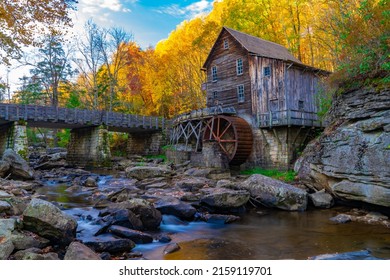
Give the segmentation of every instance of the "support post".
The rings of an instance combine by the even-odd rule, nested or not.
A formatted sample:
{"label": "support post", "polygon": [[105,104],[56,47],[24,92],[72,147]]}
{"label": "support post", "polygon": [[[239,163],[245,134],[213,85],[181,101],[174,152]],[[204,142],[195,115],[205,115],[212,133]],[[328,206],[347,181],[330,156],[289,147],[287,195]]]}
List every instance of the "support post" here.
{"label": "support post", "polygon": [[111,154],[109,144],[108,136],[108,132],[106,128],[102,126],[92,127],[73,129],[71,131],[70,140],[68,145],[68,149],[67,160],[70,164],[83,167],[109,167],[111,164]]}

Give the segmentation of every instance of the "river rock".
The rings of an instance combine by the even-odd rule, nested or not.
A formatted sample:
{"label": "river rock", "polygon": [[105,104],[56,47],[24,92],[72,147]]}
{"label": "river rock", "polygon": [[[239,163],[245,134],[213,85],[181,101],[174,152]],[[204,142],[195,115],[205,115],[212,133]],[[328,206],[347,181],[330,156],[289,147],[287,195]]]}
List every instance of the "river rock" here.
{"label": "river rock", "polygon": [[219,224],[229,224],[234,222],[238,220],[240,220],[240,218],[239,216],[231,215],[213,214],[206,214],[204,215],[200,218],[208,223]]}
{"label": "river rock", "polygon": [[8,162],[1,160],[0,161],[0,178],[3,178],[7,176],[11,166],[10,165]]}
{"label": "river rock", "polygon": [[153,243],[153,238],[150,234],[144,233],[140,231],[130,229],[120,226],[111,226],[108,230],[108,232],[110,232],[120,237],[127,238],[133,241],[137,244]]}
{"label": "river rock", "polygon": [[330,222],[331,221],[338,224],[344,224],[352,221],[352,219],[350,215],[344,214],[338,214],[337,216],[330,218]]}
{"label": "river rock", "polygon": [[7,260],[9,256],[10,256],[14,249],[14,246],[12,242],[8,237],[0,236],[0,260]]}
{"label": "river rock", "polygon": [[308,258],[314,260],[382,260],[379,258],[377,258],[373,256],[369,250],[360,250],[362,251],[347,252],[343,253],[325,254],[313,257]]}
{"label": "river rock", "polygon": [[27,206],[27,204],[26,199],[18,197],[11,197],[7,199],[7,204],[8,202],[11,206],[11,210],[10,208],[7,212],[8,216],[9,215],[17,216],[22,215]]}
{"label": "river rock", "polygon": [[240,207],[244,205],[249,201],[250,195],[247,190],[235,190],[223,188],[207,188],[205,192],[207,193],[201,198],[201,202],[209,206],[219,208],[236,208]]}
{"label": "river rock", "polygon": [[64,213],[57,207],[51,203],[44,200],[33,198],[23,213],[24,228],[50,240],[61,244],[62,245],[67,245],[72,242],[76,235],[77,222],[74,218]]}
{"label": "river rock", "polygon": [[164,250],[164,252],[163,250],[164,255],[173,253],[178,251],[182,248],[178,245],[180,244],[174,243],[170,243],[172,244],[167,245]]}
{"label": "river rock", "polygon": [[98,186],[97,181],[94,177],[88,177],[85,181],[84,183],[85,187],[92,188],[96,188]]}
{"label": "river rock", "polygon": [[9,211],[12,207],[8,202],[0,200],[0,213]]}
{"label": "river rock", "polygon": [[137,167],[132,167],[126,168],[125,172],[127,177],[130,178],[134,178],[140,180],[149,179],[147,178],[166,177],[170,177],[174,174],[172,170],[167,168],[168,167],[160,167],[140,166],[135,166]]}
{"label": "river rock", "polygon": [[30,249],[22,250],[17,252],[12,256],[17,260],[59,260],[58,254],[54,253],[55,252],[44,253],[41,249],[37,248],[28,248]]}
{"label": "river rock", "polygon": [[15,229],[17,225],[15,219],[0,219],[0,237],[9,237],[11,234]]}
{"label": "river rock", "polygon": [[250,195],[256,200],[266,207],[273,207],[278,208],[283,210],[294,211],[302,211],[306,210],[308,199],[307,192],[303,190],[278,180],[258,174],[252,175],[246,180],[240,184],[240,187],[249,191]]}
{"label": "river rock", "polygon": [[324,189],[333,195],[341,199],[352,201],[364,202],[381,206],[390,207],[390,88],[362,88],[356,90],[337,95],[327,117],[330,124],[321,136],[307,146],[295,165],[295,169],[298,173],[298,178],[307,186],[313,189],[320,190]]}
{"label": "river rock", "polygon": [[333,206],[334,202],[333,197],[329,194],[324,191],[320,191],[312,194],[309,194],[310,201],[312,202],[315,207],[322,208],[330,208]]}
{"label": "river rock", "polygon": [[33,170],[29,167],[28,163],[17,153],[13,150],[11,149],[6,149],[4,153],[3,154],[2,160],[8,163],[10,166],[9,172],[11,173],[13,178],[25,180],[29,180],[33,179],[34,174]]}
{"label": "river rock", "polygon": [[1,190],[0,191],[0,199],[7,199],[13,196],[9,193]]}
{"label": "river rock", "polygon": [[132,229],[139,230],[143,230],[143,225],[141,220],[131,211],[127,209],[107,209],[106,212],[101,212],[101,214],[105,215],[102,220],[103,220],[103,227],[98,230],[95,234],[95,236],[97,236],[106,232],[108,228],[112,225],[117,225]]}
{"label": "river rock", "polygon": [[229,181],[231,180],[221,179],[223,180],[219,180],[216,185],[216,188],[220,188],[235,189],[239,189],[239,184],[237,182]]}
{"label": "river rock", "polygon": [[94,251],[101,252],[117,253],[130,251],[135,247],[135,243],[131,240],[130,239],[126,239],[116,238],[107,236],[103,236],[101,237],[97,237],[89,239],[85,241],[84,242],[85,245],[93,249]]}
{"label": "river rock", "polygon": [[162,216],[160,211],[155,208],[151,203],[143,199],[135,199],[128,200],[127,205],[128,203],[127,209],[128,209],[134,213],[142,222],[143,228],[147,230],[154,230],[158,229],[162,220]]}
{"label": "river rock", "polygon": [[185,219],[192,219],[196,213],[196,209],[192,206],[173,197],[164,197],[159,200],[155,203],[155,207],[163,214],[172,215]]}
{"label": "river rock", "polygon": [[64,260],[101,260],[101,257],[87,246],[79,242],[72,242],[67,249],[66,254],[65,252]]}
{"label": "river rock", "polygon": [[185,191],[193,192],[197,191],[202,188],[211,184],[210,180],[205,178],[199,177],[191,178],[193,177],[187,177],[182,179],[181,179],[178,181],[176,181],[175,186]]}
{"label": "river rock", "polygon": [[40,249],[44,248],[48,246],[50,242],[49,240],[31,232],[23,231],[22,232],[14,231],[10,237],[10,238],[14,245],[16,250],[23,250],[34,247],[35,248],[40,248]]}

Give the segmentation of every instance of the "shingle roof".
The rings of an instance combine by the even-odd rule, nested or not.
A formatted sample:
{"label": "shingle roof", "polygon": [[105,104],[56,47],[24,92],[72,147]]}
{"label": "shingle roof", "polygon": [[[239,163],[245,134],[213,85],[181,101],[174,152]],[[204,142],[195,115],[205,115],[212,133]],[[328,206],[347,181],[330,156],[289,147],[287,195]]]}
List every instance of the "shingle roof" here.
{"label": "shingle roof", "polygon": [[[247,34],[225,27],[224,26],[219,36],[220,37],[225,29],[232,36],[250,53],[261,56],[271,58],[289,61],[300,65],[304,64],[296,58],[284,47],[278,44],[256,37]],[[204,64],[203,69],[207,68],[207,65],[213,51],[216,47],[217,39]]]}
{"label": "shingle roof", "polygon": [[223,28],[230,33],[248,52],[264,57],[290,61],[296,63],[301,64],[303,63],[293,56],[286,48],[281,45],[259,38],[225,27]]}

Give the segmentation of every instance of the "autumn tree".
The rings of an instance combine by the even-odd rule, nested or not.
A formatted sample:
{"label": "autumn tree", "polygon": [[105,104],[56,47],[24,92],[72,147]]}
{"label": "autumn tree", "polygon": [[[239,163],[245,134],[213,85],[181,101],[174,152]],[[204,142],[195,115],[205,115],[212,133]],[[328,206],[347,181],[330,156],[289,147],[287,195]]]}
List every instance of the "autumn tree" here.
{"label": "autumn tree", "polygon": [[69,9],[75,9],[76,0],[21,0],[17,1],[13,0],[2,0],[0,3],[0,61],[6,64],[10,64],[10,58],[20,58],[21,54],[21,46],[34,45],[38,43],[35,35],[49,30],[53,33],[53,30],[59,31],[58,26],[61,25],[71,26],[71,20],[68,15]]}

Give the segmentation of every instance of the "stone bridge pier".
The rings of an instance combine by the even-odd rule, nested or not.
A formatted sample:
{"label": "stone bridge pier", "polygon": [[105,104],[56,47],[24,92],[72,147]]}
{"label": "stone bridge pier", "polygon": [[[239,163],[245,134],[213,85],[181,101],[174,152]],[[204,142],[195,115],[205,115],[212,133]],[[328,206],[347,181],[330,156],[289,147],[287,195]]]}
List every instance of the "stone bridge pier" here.
{"label": "stone bridge pier", "polygon": [[165,138],[163,133],[159,131],[160,132],[136,132],[128,133],[127,150],[127,155],[135,155],[133,154],[142,155],[158,155],[162,153],[162,147],[165,143]]}
{"label": "stone bridge pier", "polygon": [[17,122],[9,122],[0,126],[0,159],[6,149],[12,149],[25,159],[29,158],[28,157],[28,152],[27,129],[27,123]]}
{"label": "stone bridge pier", "polygon": [[67,160],[69,164],[85,167],[109,167],[111,164],[111,155],[110,151],[108,135],[108,131],[105,127],[101,126],[95,126],[91,127],[76,128],[72,129],[70,134],[70,138],[67,150]]}

